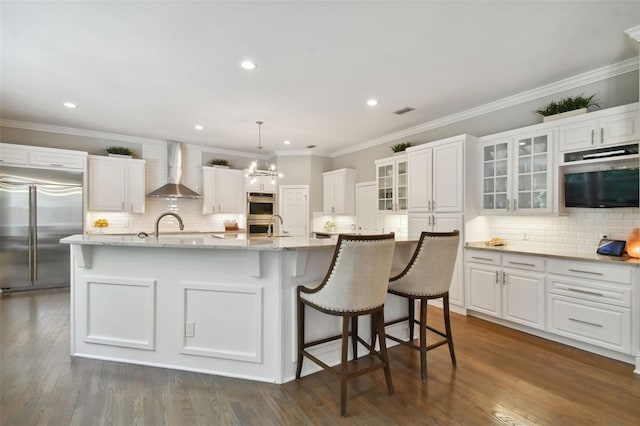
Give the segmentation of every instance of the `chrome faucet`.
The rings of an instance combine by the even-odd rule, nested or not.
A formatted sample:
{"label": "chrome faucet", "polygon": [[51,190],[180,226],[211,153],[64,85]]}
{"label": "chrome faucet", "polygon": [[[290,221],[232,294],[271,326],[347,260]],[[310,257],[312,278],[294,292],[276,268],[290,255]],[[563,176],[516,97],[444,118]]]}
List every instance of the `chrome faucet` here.
{"label": "chrome faucet", "polygon": [[280,224],[283,225],[283,219],[280,215],[276,214],[275,214],[271,216],[269,220],[269,224],[267,236],[270,237],[271,237],[273,233],[272,226],[272,222],[275,226],[274,218],[278,218],[280,220]]}
{"label": "chrome faucet", "polygon": [[184,225],[182,219],[177,213],[171,212],[166,212],[158,216],[158,217],[155,222],[155,237],[158,238],[159,236],[159,223],[162,218],[166,216],[171,216],[175,217],[178,221],[180,230],[184,230]]}

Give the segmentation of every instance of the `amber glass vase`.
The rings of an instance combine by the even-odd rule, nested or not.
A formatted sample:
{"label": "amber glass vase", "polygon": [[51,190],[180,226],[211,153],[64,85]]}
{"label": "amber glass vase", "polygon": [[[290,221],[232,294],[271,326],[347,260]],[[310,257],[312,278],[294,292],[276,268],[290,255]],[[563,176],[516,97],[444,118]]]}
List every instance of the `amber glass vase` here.
{"label": "amber glass vase", "polygon": [[627,240],[626,247],[627,252],[630,257],[640,258],[640,228],[633,228]]}

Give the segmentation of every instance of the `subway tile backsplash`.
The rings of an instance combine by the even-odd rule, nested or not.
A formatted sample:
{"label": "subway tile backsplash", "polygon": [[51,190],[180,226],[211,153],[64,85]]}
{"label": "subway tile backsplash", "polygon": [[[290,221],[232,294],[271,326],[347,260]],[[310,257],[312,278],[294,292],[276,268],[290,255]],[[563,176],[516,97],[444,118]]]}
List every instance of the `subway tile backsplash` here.
{"label": "subway tile backsplash", "polygon": [[543,216],[539,217],[531,216],[524,217],[514,216],[489,216],[489,237],[499,237],[514,245],[525,245],[552,250],[570,250],[588,253],[594,252],[600,239],[605,235],[609,238],[626,240],[632,228],[640,228],[640,208],[609,209],[568,209],[568,215],[564,216],[551,217]]}

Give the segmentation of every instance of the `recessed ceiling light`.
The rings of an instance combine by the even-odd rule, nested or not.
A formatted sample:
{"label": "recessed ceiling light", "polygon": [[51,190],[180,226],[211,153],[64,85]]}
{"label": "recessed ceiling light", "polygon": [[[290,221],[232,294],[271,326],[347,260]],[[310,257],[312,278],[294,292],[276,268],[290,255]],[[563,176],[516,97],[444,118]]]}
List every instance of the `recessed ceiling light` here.
{"label": "recessed ceiling light", "polygon": [[257,68],[257,66],[254,62],[247,60],[244,61],[240,63],[241,67],[246,70],[253,70]]}
{"label": "recessed ceiling light", "polygon": [[367,105],[370,106],[376,106],[378,103],[379,102],[375,99],[370,99],[367,101]]}
{"label": "recessed ceiling light", "polygon": [[204,128],[203,126],[198,124],[199,125],[195,125],[194,128],[197,130],[203,130]]}
{"label": "recessed ceiling light", "polygon": [[290,145],[291,143],[291,141],[287,140],[286,140],[282,142],[286,145]]}
{"label": "recessed ceiling light", "polygon": [[77,107],[78,106],[74,103],[70,102],[65,102],[63,105],[67,108],[72,109],[76,109]]}

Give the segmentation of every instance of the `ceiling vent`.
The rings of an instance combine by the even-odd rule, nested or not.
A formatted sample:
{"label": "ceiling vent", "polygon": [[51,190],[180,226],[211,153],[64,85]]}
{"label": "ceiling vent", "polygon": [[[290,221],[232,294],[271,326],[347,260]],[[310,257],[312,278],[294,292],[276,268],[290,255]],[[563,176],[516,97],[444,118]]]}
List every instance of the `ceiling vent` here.
{"label": "ceiling vent", "polygon": [[311,149],[316,147],[316,145],[310,145],[306,146],[307,149]]}
{"label": "ceiling vent", "polygon": [[405,107],[399,110],[392,112],[397,115],[401,115],[415,110],[415,108],[409,107]]}

